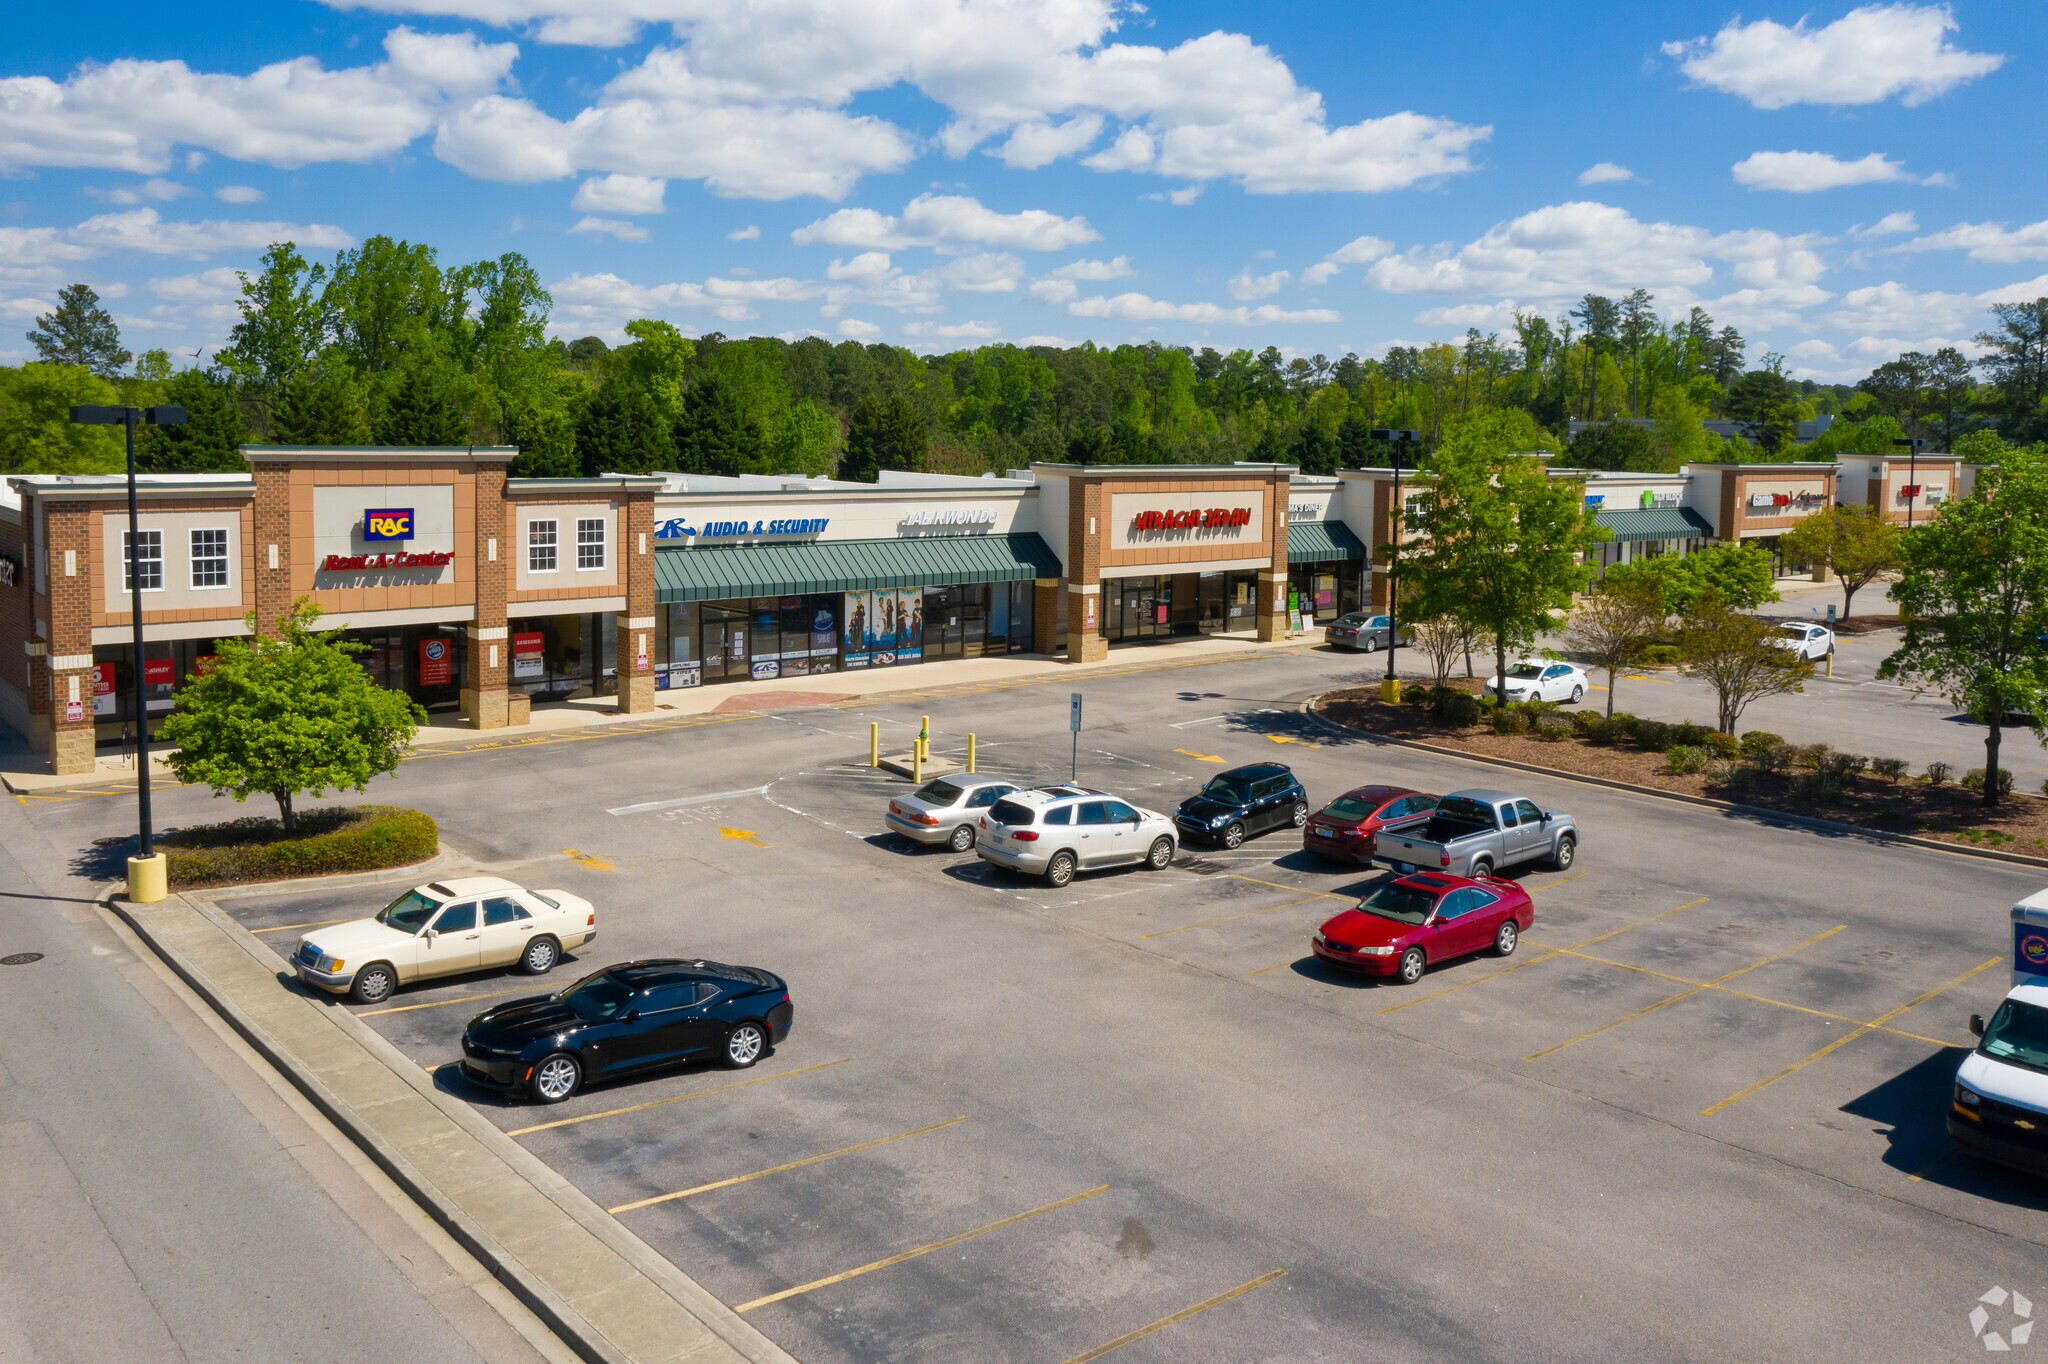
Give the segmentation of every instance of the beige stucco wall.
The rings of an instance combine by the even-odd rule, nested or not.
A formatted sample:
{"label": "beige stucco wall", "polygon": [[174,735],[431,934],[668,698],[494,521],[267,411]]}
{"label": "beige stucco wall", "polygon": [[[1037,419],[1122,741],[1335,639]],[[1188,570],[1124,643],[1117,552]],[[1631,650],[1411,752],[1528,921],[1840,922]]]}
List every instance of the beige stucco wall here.
{"label": "beige stucco wall", "polygon": [[[521,503],[516,506],[512,547],[515,592],[551,590],[572,591],[580,595],[599,596],[620,583],[620,557],[632,548],[619,543],[620,517],[616,502],[582,502],[578,503]],[[606,524],[606,561],[602,569],[577,569],[577,520],[602,517]],[[557,522],[556,569],[551,572],[529,572],[528,526],[534,520]]]}
{"label": "beige stucco wall", "polygon": [[[239,510],[215,510],[186,512],[139,511],[138,526],[144,532],[161,531],[163,543],[163,589],[143,592],[145,619],[157,611],[219,611],[238,616],[243,610],[243,530]],[[108,571],[102,573],[103,611],[127,613],[131,604],[126,584],[123,549],[128,523],[126,507],[101,512],[100,557]],[[227,584],[222,588],[192,588],[191,584],[190,532],[197,529],[218,529],[227,531]]]}

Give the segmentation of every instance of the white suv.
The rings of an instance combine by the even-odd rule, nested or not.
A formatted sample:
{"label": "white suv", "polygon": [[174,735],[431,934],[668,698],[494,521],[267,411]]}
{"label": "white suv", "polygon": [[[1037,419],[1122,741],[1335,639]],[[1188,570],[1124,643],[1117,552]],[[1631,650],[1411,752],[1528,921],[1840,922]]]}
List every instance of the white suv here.
{"label": "white suv", "polygon": [[1077,871],[1138,862],[1160,870],[1170,864],[1175,850],[1174,826],[1167,815],[1133,806],[1111,796],[1074,787],[1015,791],[997,801],[981,820],[982,833],[975,845],[977,856],[999,867],[1045,877],[1053,886],[1066,886]]}

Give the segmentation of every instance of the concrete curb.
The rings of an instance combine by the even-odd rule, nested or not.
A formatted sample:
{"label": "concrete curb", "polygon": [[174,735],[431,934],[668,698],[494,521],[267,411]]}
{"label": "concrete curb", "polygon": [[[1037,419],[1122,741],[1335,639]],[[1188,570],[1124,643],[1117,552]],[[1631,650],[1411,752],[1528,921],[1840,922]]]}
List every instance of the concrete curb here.
{"label": "concrete curb", "polygon": [[438,846],[435,854],[418,862],[366,872],[328,874],[316,876],[283,878],[267,881],[224,884],[206,887],[174,889],[172,895],[200,895],[212,900],[298,887],[333,889],[346,889],[397,880],[410,880],[418,876],[435,872],[451,859],[450,850]]}
{"label": "concrete curb", "polygon": [[[437,1185],[392,1141],[337,1093],[160,930],[147,908],[110,894],[103,901],[200,996],[486,1268],[579,1355],[593,1364],[644,1364],[652,1360],[713,1360],[718,1353],[691,1346],[686,1352],[646,1353],[625,1349],[471,1215],[459,1199]],[[280,985],[279,995],[312,1011],[382,1065],[389,1073],[629,1266],[640,1277],[694,1319],[749,1364],[797,1364],[796,1360],[651,1248],[543,1162],[460,1101],[439,1091],[428,1074],[372,1029],[344,1009],[286,993]],[[200,894],[169,897],[186,908],[273,976],[289,972],[285,961]]]}
{"label": "concrete curb", "polygon": [[2047,859],[1887,832],[1867,827],[1671,791],[1390,736],[1345,726],[1317,712],[1313,706],[1324,697],[1317,695],[1302,703],[1302,713],[1312,722],[1341,735],[1414,750],[1696,806],[1730,812],[1820,832],[1852,834],[1894,844],[2020,865],[2048,868]]}

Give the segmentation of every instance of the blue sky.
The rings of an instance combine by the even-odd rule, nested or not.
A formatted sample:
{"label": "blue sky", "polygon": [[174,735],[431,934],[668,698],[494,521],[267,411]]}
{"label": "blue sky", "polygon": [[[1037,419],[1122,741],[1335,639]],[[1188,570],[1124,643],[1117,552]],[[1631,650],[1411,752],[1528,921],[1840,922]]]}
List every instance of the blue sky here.
{"label": "blue sky", "polygon": [[1092,0],[1024,4],[963,0],[391,0],[329,5],[281,3],[16,9],[0,71],[0,359],[30,358],[22,332],[76,278],[106,296],[130,346],[204,352],[232,326],[235,278],[274,237],[291,236],[318,259],[376,232],[432,243],[447,264],[519,250],[555,292],[557,333],[616,337],[626,319],[658,315],[693,333],[821,335],[945,349],[990,340],[1143,340],[1338,355],[1510,327],[1516,307],[1557,315],[1582,293],[1648,288],[1672,317],[1698,302],[1809,377],[1852,380],[1901,350],[1968,345],[1992,302],[2048,294],[2048,212],[2039,180],[2045,130],[2024,91],[2040,87],[2045,17],[2036,5],[1615,6],[1587,16],[1531,5],[1121,5]]}

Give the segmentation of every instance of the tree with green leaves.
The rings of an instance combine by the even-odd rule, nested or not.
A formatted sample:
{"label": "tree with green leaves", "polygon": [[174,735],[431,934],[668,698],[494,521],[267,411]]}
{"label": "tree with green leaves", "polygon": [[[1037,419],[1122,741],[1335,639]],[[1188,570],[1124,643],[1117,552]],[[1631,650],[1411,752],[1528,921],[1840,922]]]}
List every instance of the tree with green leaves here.
{"label": "tree with green leaves", "polygon": [[1593,572],[1584,559],[1610,532],[1597,524],[1584,505],[1581,485],[1549,476],[1543,460],[1514,453],[1500,424],[1470,419],[1450,432],[1434,458],[1421,509],[1406,519],[1422,543],[1402,554],[1401,573],[1414,589],[1417,616],[1448,614],[1467,618],[1493,637],[1497,675],[1505,675],[1508,649],[1525,645],[1554,623],[1552,612],[1568,608]]}
{"label": "tree with green leaves", "polygon": [[1568,649],[1607,675],[1606,715],[1613,717],[1618,676],[1642,663],[1645,650],[1664,629],[1667,615],[1659,585],[1644,578],[1604,579],[1595,590],[1584,596],[1569,616],[1563,638]]}
{"label": "tree with green leaves", "polygon": [[760,426],[742,404],[737,388],[715,371],[701,376],[685,395],[682,412],[674,428],[674,441],[679,468],[687,472],[727,476],[761,472],[763,444]]}
{"label": "tree with green leaves", "polygon": [[1572,438],[1566,453],[1571,467],[1596,470],[1647,472],[1666,472],[1666,460],[1653,430],[1631,421],[1617,420],[1586,425]]}
{"label": "tree with green leaves", "polygon": [[433,247],[395,240],[380,234],[366,239],[359,247],[339,253],[320,297],[330,335],[356,372],[371,375],[401,368],[431,339],[450,336],[462,311],[462,300],[451,295]]}
{"label": "tree with green leaves", "polygon": [[119,329],[112,316],[99,306],[99,295],[87,285],[78,282],[61,288],[56,310],[36,317],[37,329],[26,334],[43,361],[85,367],[103,378],[115,378],[131,359],[131,353],[120,346]]}
{"label": "tree with green leaves", "polygon": [[376,444],[402,446],[442,446],[465,445],[471,442],[470,422],[450,395],[444,379],[430,363],[415,363],[404,372],[372,429]]}
{"label": "tree with green leaves", "polygon": [[607,472],[638,473],[679,468],[672,431],[652,398],[643,391],[619,384],[612,384],[599,391],[585,405],[576,426],[575,446],[582,474],[587,477]]}
{"label": "tree with green leaves", "polygon": [[1777,629],[1771,622],[1728,606],[1710,593],[1698,600],[1682,622],[1678,635],[1682,675],[1709,685],[1717,696],[1717,728],[1731,735],[1749,703],[1770,696],[1801,692],[1813,666],[1810,660],[1776,643]]}
{"label": "tree with green leaves", "polygon": [[106,405],[119,401],[114,385],[85,366],[39,361],[0,371],[0,473],[29,474],[83,474],[116,472],[125,469],[125,442],[118,426],[73,424],[69,419],[70,406],[82,404]]}
{"label": "tree with green leaves", "polygon": [[302,372],[287,382],[271,417],[270,443],[284,445],[361,445],[370,443],[369,430],[360,418],[360,394],[345,370],[336,365]]}
{"label": "tree with green leaves", "polygon": [[162,348],[151,348],[142,353],[135,361],[135,378],[145,383],[161,383],[171,379],[173,371],[169,350]]}
{"label": "tree with green leaves", "polygon": [[1839,580],[1844,592],[1843,618],[1850,616],[1855,592],[1901,567],[1899,529],[1870,508],[1846,503],[1813,513],[1780,539],[1780,553],[1793,562],[1827,566]]}
{"label": "tree with green leaves", "polygon": [[2007,451],[1999,468],[1984,471],[1970,497],[1951,500],[1902,537],[1904,568],[1891,594],[1900,605],[1906,628],[1902,645],[1879,665],[1878,677],[1937,692],[1986,726],[1985,806],[1996,806],[2002,730],[2015,715],[2038,735],[2048,732],[2048,654],[2040,643],[2048,624],[2048,456],[2030,447]]}
{"label": "tree with green leaves", "polygon": [[1737,423],[1745,438],[1760,449],[1768,459],[1775,459],[1782,448],[1791,440],[1795,427],[1793,399],[1790,382],[1783,373],[1780,357],[1767,354],[1764,367],[1742,375],[1729,390],[1723,406],[1729,418]]}
{"label": "tree with green leaves", "polygon": [[911,403],[898,393],[885,399],[867,398],[855,406],[848,429],[840,476],[854,481],[875,482],[881,470],[919,471],[926,467],[928,438],[926,422]]}
{"label": "tree with green leaves", "polygon": [[250,638],[218,640],[216,661],[203,674],[188,676],[161,734],[172,749],[164,759],[183,782],[205,785],[240,802],[257,793],[275,799],[286,834],[297,831],[296,799],[347,789],[362,791],[371,779],[395,768],[427,714],[403,693],[375,686],[354,657],[369,647],[317,628],[322,608],[304,596],[277,623],[276,637],[257,636],[254,612],[248,616]]}
{"label": "tree with green leaves", "polygon": [[1656,583],[1668,614],[1685,615],[1693,611],[1699,600],[1710,594],[1729,607],[1748,611],[1779,599],[1770,555],[1760,547],[1736,542],[1711,542],[1686,555],[1668,555],[1608,568],[1604,580],[1608,582],[1642,580]]}
{"label": "tree with green leaves", "polygon": [[309,265],[291,241],[271,244],[262,257],[262,270],[252,279],[247,272],[237,272],[242,288],[237,304],[241,319],[230,332],[228,343],[216,360],[250,396],[267,408],[287,384],[310,365],[324,343],[328,332],[326,313],[318,293],[326,279],[325,266]]}
{"label": "tree with green leaves", "polygon": [[1972,339],[1986,352],[1977,364],[1997,388],[1997,407],[2005,423],[2004,435],[2017,443],[2037,439],[2048,433],[2048,410],[2044,410],[2044,399],[2048,399],[2048,295],[2031,301],[1992,304],[1991,311],[1998,321],[1997,329],[1980,332]]}
{"label": "tree with green leaves", "polygon": [[146,472],[246,472],[248,467],[239,450],[250,439],[242,408],[233,387],[223,377],[200,369],[185,369],[163,384],[160,401],[185,408],[188,417],[183,425],[144,426],[137,433],[137,469]]}

